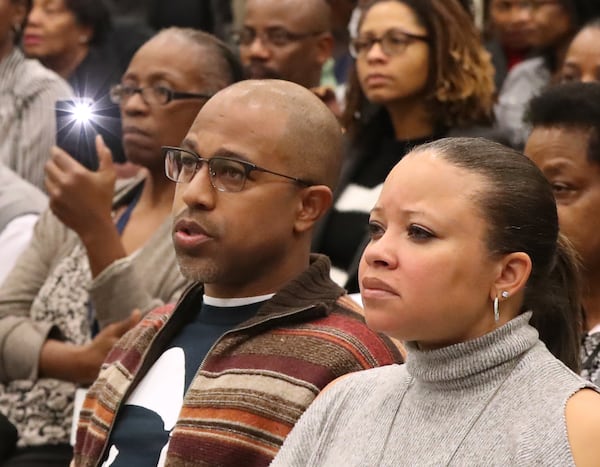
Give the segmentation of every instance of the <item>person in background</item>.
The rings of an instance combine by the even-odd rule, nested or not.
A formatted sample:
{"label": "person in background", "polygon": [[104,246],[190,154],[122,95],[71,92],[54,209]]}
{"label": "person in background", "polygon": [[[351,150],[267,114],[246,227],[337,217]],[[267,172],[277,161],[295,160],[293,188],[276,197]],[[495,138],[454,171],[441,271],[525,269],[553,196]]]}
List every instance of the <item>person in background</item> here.
{"label": "person in background", "polygon": [[209,35],[198,31],[174,28],[163,30],[139,49],[120,81],[112,90],[112,96],[119,102],[122,115],[124,147],[129,160],[145,168],[142,176],[129,182],[115,192],[115,173],[110,153],[99,137],[96,142],[101,164],[97,172],[87,170],[61,149],[54,148],[46,170],[50,210],[43,213],[36,225],[33,238],[0,289],[0,410],[19,430],[17,452],[3,466],[65,466],[73,455],[69,444],[75,389],[93,382],[108,351],[119,337],[140,319],[140,314],[154,307],[177,299],[187,282],[178,270],[169,233],[171,228],[171,209],[175,186],[165,175],[161,146],[179,144],[201,107],[212,94],[242,78],[241,64],[224,43]]}
{"label": "person in background", "polygon": [[481,138],[448,138],[417,147],[392,169],[371,212],[369,221],[370,241],[363,254],[359,275],[367,325],[405,342],[408,355],[406,365],[392,365],[356,373],[332,384],[301,418],[270,467],[416,465],[457,466],[494,465],[597,466],[600,437],[600,396],[598,388],[571,371],[565,364],[578,367],[578,300],[577,271],[573,252],[559,235],[558,218],[551,185],[529,159],[506,146]]}
{"label": "person in background", "polygon": [[527,0],[527,5],[531,12],[533,25],[531,40],[532,53],[536,56],[523,61],[512,69],[508,75],[499,94],[495,110],[496,122],[499,129],[507,135],[510,145],[518,149],[523,148],[530,129],[524,120],[526,107],[530,99],[541,92],[545,87],[559,80],[560,72],[570,42],[581,26],[586,22],[600,15],[600,3],[596,0]]}
{"label": "person in background", "polygon": [[182,273],[194,283],[176,305],[155,309],[113,349],[85,400],[78,425],[74,462],[78,467],[107,466],[207,465],[225,467],[267,467],[298,418],[325,385],[338,376],[363,369],[403,361],[398,346],[366,328],[361,311],[329,277],[329,262],[325,256],[310,254],[311,231],[316,221],[329,208],[341,161],[341,132],[337,120],[315,95],[297,84],[279,80],[247,80],[220,91],[204,105],[180,147],[164,147],[167,176],[177,184],[173,208],[173,243]]}
{"label": "person in background", "polygon": [[503,83],[509,71],[516,65],[524,60],[529,56],[533,31],[532,5],[530,1],[517,0],[486,0],[483,6],[486,19],[486,27],[489,37],[485,44],[486,48],[490,51],[495,71],[495,84],[497,90],[501,89]]}
{"label": "person in background", "polygon": [[72,96],[72,92],[68,84],[55,73],[45,68],[35,60],[26,60],[18,47],[26,16],[31,5],[30,0],[0,0],[0,162],[40,189],[44,189],[44,166],[49,157],[50,149],[55,142],[56,128],[54,110],[54,105],[57,100],[66,99]]}
{"label": "person in background", "polygon": [[[86,105],[98,115],[97,120],[107,122],[111,133],[115,138],[107,141],[115,161],[123,164],[127,160],[119,142],[121,138],[118,106],[112,103],[110,97],[110,87],[118,82],[128,65],[133,54],[151,35],[150,29],[141,29],[135,25],[113,25],[108,7],[103,0],[33,0],[33,6],[28,15],[23,37],[23,48],[27,56],[39,59],[42,64],[67,80],[73,89],[77,104]],[[96,155],[78,151],[72,151],[72,156],[89,168],[96,168],[97,163]]]}
{"label": "person in background", "polygon": [[109,10],[101,0],[33,0],[33,5],[27,17],[27,21],[23,36],[23,50],[28,57],[36,58],[47,68],[54,71],[69,82],[77,97],[85,97],[96,101],[109,96],[110,86],[118,81],[124,70],[116,58],[103,49],[110,26],[110,17]]}
{"label": "person in background", "polygon": [[281,79],[290,81],[310,89],[319,86],[324,63],[331,57],[334,43],[331,31],[330,6],[323,0],[246,0],[242,28],[235,33],[235,39],[239,46],[240,56],[248,78],[257,79]]}
{"label": "person in background", "polygon": [[566,56],[560,74],[560,82],[589,82],[600,81],[600,17],[586,24],[573,39],[567,51]]}
{"label": "person in background", "polygon": [[583,314],[581,352],[582,376],[598,385],[600,381],[600,239],[598,235],[600,224],[600,83],[569,83],[550,87],[530,102],[528,117],[533,129],[525,147],[525,153],[542,171],[552,186],[556,200],[561,231],[567,236],[579,254],[583,279]]}
{"label": "person in background", "polygon": [[329,255],[333,265],[332,272],[335,280],[352,292],[358,292],[357,267],[362,250],[368,239],[365,229],[369,209],[377,197],[386,174],[414,145],[453,133],[475,133],[474,126],[490,121],[494,96],[493,71],[488,53],[484,50],[470,14],[458,0],[382,0],[370,2],[365,8],[356,38],[351,43],[356,62],[350,80],[347,104],[342,120],[347,136],[346,159],[333,207],[316,232],[313,246],[314,250]]}
{"label": "person in background", "polygon": [[334,45],[331,58],[324,64],[322,72],[321,81],[321,86],[328,86],[334,89],[339,103],[343,103],[346,89],[346,84],[349,72],[353,59],[349,51],[350,37],[349,23],[353,13],[358,4],[358,0],[327,0],[331,10],[331,30],[334,40]]}
{"label": "person in background", "polygon": [[35,186],[26,181],[0,162],[0,256],[2,260],[0,264],[0,285],[14,265],[18,257],[27,246],[32,237],[34,226],[41,212],[47,208],[48,202],[47,196]]}
{"label": "person in background", "polygon": [[233,16],[230,0],[196,0],[192,2],[188,0],[146,0],[145,2],[148,13],[149,24],[157,30],[170,26],[189,27],[202,30],[215,35],[224,41],[230,38]]}

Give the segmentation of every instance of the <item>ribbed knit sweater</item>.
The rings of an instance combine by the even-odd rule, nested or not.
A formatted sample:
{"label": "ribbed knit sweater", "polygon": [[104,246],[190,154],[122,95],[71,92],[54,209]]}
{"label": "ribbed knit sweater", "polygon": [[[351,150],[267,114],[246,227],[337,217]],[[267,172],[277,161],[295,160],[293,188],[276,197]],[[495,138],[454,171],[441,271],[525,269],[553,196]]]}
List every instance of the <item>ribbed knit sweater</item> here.
{"label": "ribbed knit sweater", "polygon": [[528,324],[531,313],[525,313],[489,334],[471,341],[431,351],[420,351],[413,345],[407,344],[408,357],[406,365],[396,365],[356,373],[332,386],[306,412],[287,439],[271,467],[316,466],[542,466],[574,466],[566,431],[565,408],[568,398],[578,390],[592,386],[555,359],[538,338],[537,331]]}
{"label": "ribbed knit sweater", "polygon": [[[221,336],[209,351],[186,392],[179,417],[171,433],[166,458],[166,466],[256,467],[268,465],[297,420],[323,387],[336,378],[346,373],[403,361],[398,347],[388,339],[368,329],[359,307],[329,277],[329,261],[325,256],[313,255],[310,267],[263,304],[254,317]],[[176,306],[162,307],[150,313],[140,324],[121,339],[110,353],[96,382],[89,391],[81,412],[75,449],[75,465],[80,467],[97,465],[103,454],[118,410],[164,350],[172,338],[186,323],[190,308],[201,307],[203,288],[198,284],[190,289]]]}

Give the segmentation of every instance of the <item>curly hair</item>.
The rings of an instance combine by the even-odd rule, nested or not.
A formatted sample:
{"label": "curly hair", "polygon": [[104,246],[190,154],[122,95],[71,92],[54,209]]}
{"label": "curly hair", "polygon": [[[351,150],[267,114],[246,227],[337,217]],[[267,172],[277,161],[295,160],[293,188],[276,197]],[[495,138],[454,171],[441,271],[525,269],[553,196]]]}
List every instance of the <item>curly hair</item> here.
{"label": "curly hair", "polygon": [[[430,47],[429,62],[429,74],[425,89],[425,96],[427,107],[436,128],[464,127],[476,123],[488,123],[491,119],[495,90],[493,81],[494,71],[489,53],[483,47],[479,33],[474,24],[470,13],[459,0],[372,0],[366,7],[363,13],[363,19],[373,5],[385,1],[398,1],[411,9],[422,26],[426,29]],[[341,121],[350,134],[359,136],[365,123],[363,113],[370,105],[359,84],[355,66],[351,72],[347,100],[347,106]]]}

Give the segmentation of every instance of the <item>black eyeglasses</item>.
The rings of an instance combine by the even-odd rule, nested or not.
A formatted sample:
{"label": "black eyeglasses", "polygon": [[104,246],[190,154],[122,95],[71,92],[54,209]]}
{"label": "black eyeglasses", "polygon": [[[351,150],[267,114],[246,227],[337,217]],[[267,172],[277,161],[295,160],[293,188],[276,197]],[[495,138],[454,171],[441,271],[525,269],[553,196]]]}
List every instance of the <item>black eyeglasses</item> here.
{"label": "black eyeglasses", "polygon": [[375,43],[379,43],[381,48],[385,55],[390,56],[398,55],[404,52],[408,45],[415,41],[421,41],[428,42],[427,36],[408,33],[399,29],[388,29],[382,36],[378,38],[371,35],[360,36],[352,40],[350,44],[350,53],[355,58],[363,56],[369,52]]}
{"label": "black eyeglasses", "polygon": [[278,47],[282,47],[294,42],[322,34],[322,31],[306,33],[293,33],[282,28],[269,28],[262,32],[258,32],[252,28],[245,27],[240,30],[233,33],[232,36],[233,41],[238,45],[250,46],[255,41],[257,37],[266,45],[270,45]]}
{"label": "black eyeglasses", "polygon": [[249,162],[226,157],[213,157],[209,159],[203,158],[191,151],[176,147],[163,146],[162,153],[165,158],[165,174],[171,180],[178,183],[189,183],[204,164],[208,164],[209,175],[212,186],[220,192],[241,192],[249,175],[252,171],[260,171],[282,177],[304,186],[311,186],[309,182],[261,167]]}
{"label": "black eyeglasses", "polygon": [[164,86],[137,87],[129,85],[118,84],[111,87],[110,92],[111,101],[117,105],[127,100],[137,93],[141,95],[146,104],[151,105],[165,105],[174,100],[189,99],[209,99],[213,94],[183,92],[175,91]]}

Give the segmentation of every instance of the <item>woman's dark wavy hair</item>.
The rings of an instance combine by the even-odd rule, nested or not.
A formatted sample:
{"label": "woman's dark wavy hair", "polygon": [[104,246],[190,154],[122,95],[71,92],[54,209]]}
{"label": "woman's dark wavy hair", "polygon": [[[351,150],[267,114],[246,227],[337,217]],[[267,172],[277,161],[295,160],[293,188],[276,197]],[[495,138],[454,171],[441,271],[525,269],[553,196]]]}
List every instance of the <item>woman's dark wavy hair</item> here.
{"label": "woman's dark wavy hair", "polygon": [[531,324],[537,328],[541,339],[555,356],[577,373],[580,365],[579,347],[582,319],[578,265],[574,251],[565,238],[559,234],[558,215],[552,188],[540,170],[524,155],[510,148],[483,138],[444,138],[415,148],[412,154],[434,151],[451,164],[482,176],[487,182],[484,192],[478,194],[476,201],[488,225],[487,246],[492,256],[500,256],[515,252],[524,252],[530,257],[532,264],[531,274],[527,282],[521,312],[531,310],[533,314]]}
{"label": "woman's dark wavy hair", "polygon": [[110,11],[104,0],[64,0],[65,6],[75,17],[78,23],[83,26],[90,27],[92,31],[92,35],[89,42],[91,46],[100,44],[104,41],[111,26],[111,18]]}
{"label": "woman's dark wavy hair", "polygon": [[[464,126],[490,121],[494,97],[494,73],[489,54],[484,48],[467,6],[468,2],[456,0],[372,0],[364,10],[363,19],[372,6],[383,1],[398,1],[411,9],[427,32],[430,47],[429,60],[429,75],[425,91],[425,98],[435,127],[439,129]],[[369,103],[360,86],[355,66],[350,74],[346,108],[342,119],[342,123],[354,141],[361,141],[377,128],[390,127],[389,116],[383,107]]]}

